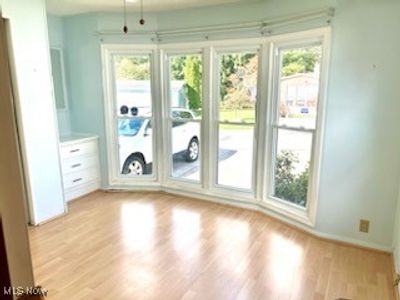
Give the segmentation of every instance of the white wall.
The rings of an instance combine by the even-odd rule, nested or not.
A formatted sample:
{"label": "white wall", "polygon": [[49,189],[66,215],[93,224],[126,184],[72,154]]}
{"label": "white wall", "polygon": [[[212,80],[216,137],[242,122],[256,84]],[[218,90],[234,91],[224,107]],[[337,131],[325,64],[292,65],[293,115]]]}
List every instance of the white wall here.
{"label": "white wall", "polygon": [[64,202],[59,157],[57,123],[55,115],[55,106],[52,93],[52,87],[45,1],[41,0],[2,0],[1,4],[3,17],[9,18],[11,31],[11,45],[13,49],[14,75],[15,90],[18,101],[19,120],[24,156],[24,164],[30,201],[31,222],[35,224],[64,213]]}

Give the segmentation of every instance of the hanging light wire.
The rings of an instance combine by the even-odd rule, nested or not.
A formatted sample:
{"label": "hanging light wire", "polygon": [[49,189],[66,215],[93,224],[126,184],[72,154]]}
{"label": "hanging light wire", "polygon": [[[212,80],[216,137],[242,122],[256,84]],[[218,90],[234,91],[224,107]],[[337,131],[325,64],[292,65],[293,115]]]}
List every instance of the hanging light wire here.
{"label": "hanging light wire", "polygon": [[123,0],[123,6],[124,22],[123,31],[126,35],[128,32],[127,20],[126,9],[126,0]]}
{"label": "hanging light wire", "polygon": [[145,23],[144,17],[143,14],[143,0],[140,0],[140,14],[141,18],[139,22],[141,24],[139,25],[144,25]]}
{"label": "hanging light wire", "polygon": [[[123,31],[126,35],[128,33],[127,18],[127,0],[123,0],[123,8],[124,22]],[[143,0],[140,0],[140,19],[139,23],[140,25],[144,25],[145,23],[144,17]]]}

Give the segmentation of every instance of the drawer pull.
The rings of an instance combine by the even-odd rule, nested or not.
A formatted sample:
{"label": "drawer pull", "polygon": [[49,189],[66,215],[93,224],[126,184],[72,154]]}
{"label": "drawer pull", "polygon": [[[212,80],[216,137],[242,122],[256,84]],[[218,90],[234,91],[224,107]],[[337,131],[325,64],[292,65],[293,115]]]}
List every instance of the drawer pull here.
{"label": "drawer pull", "polygon": [[74,183],[81,181],[82,181],[82,178],[76,178],[78,179],[74,179],[73,182]]}
{"label": "drawer pull", "polygon": [[76,149],[70,150],[70,153],[75,153],[80,151],[79,147],[78,149]]}
{"label": "drawer pull", "polygon": [[78,164],[71,165],[71,168],[76,168],[81,166],[83,164],[79,163],[76,163]]}

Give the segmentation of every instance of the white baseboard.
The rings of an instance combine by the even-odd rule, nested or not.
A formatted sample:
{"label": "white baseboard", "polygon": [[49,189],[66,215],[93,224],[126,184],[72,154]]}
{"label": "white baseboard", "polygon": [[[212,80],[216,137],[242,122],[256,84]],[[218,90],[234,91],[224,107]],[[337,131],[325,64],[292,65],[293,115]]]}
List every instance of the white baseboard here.
{"label": "white baseboard", "polygon": [[229,205],[252,210],[257,211],[304,231],[318,238],[351,245],[355,246],[379,251],[391,254],[393,251],[392,247],[369,242],[347,237],[326,233],[310,227],[290,219],[285,216],[270,210],[254,202],[243,201],[225,198],[221,196],[207,195],[201,193],[184,191],[163,186],[149,187],[150,186],[143,187],[139,186],[133,187],[127,187],[113,187],[102,189],[109,192],[130,191],[134,192],[141,191],[165,192],[173,194],[221,204]]}

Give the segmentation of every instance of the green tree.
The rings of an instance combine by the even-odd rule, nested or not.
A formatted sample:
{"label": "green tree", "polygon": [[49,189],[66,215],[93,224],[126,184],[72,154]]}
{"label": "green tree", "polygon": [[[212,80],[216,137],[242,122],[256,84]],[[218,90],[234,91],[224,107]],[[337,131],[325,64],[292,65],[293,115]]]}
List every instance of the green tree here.
{"label": "green tree", "polygon": [[150,80],[150,73],[149,62],[148,57],[137,57],[117,56],[115,59],[116,75],[118,80]]}
{"label": "green tree", "polygon": [[291,151],[282,151],[277,157],[275,173],[275,196],[281,199],[287,200],[296,204],[303,206],[305,206],[307,201],[308,186],[309,174],[309,169],[307,166],[304,171],[296,175],[294,164],[298,163],[298,159],[296,155]]}
{"label": "green tree", "polygon": [[173,80],[184,80],[184,72],[185,64],[187,57],[185,56],[172,56],[170,60],[171,78]]}
{"label": "green tree", "polygon": [[310,73],[314,72],[316,66],[321,57],[321,51],[319,47],[313,47],[311,48],[303,48],[284,51],[284,54],[282,60],[282,76],[288,76],[293,75],[299,73]]}
{"label": "green tree", "polygon": [[197,56],[187,56],[186,60],[183,72],[184,72],[184,77],[185,81],[188,100],[190,109],[197,109],[201,108],[202,104],[202,66],[200,58]]}
{"label": "green tree", "polygon": [[237,110],[249,109],[254,108],[255,103],[254,99],[254,95],[252,95],[257,84],[258,57],[254,55],[247,63],[243,65],[238,66],[236,72],[230,75],[229,80],[229,85],[233,87],[231,87],[226,89],[227,94],[225,96],[223,100],[223,106],[225,109],[239,111]]}
{"label": "green tree", "polygon": [[244,54],[240,53],[233,54],[225,54],[221,56],[220,65],[220,93],[222,101],[228,93],[229,89],[233,87],[231,79],[231,76],[237,72],[239,68],[244,66],[244,65],[248,64],[251,59],[257,55],[253,53],[248,53]]}

